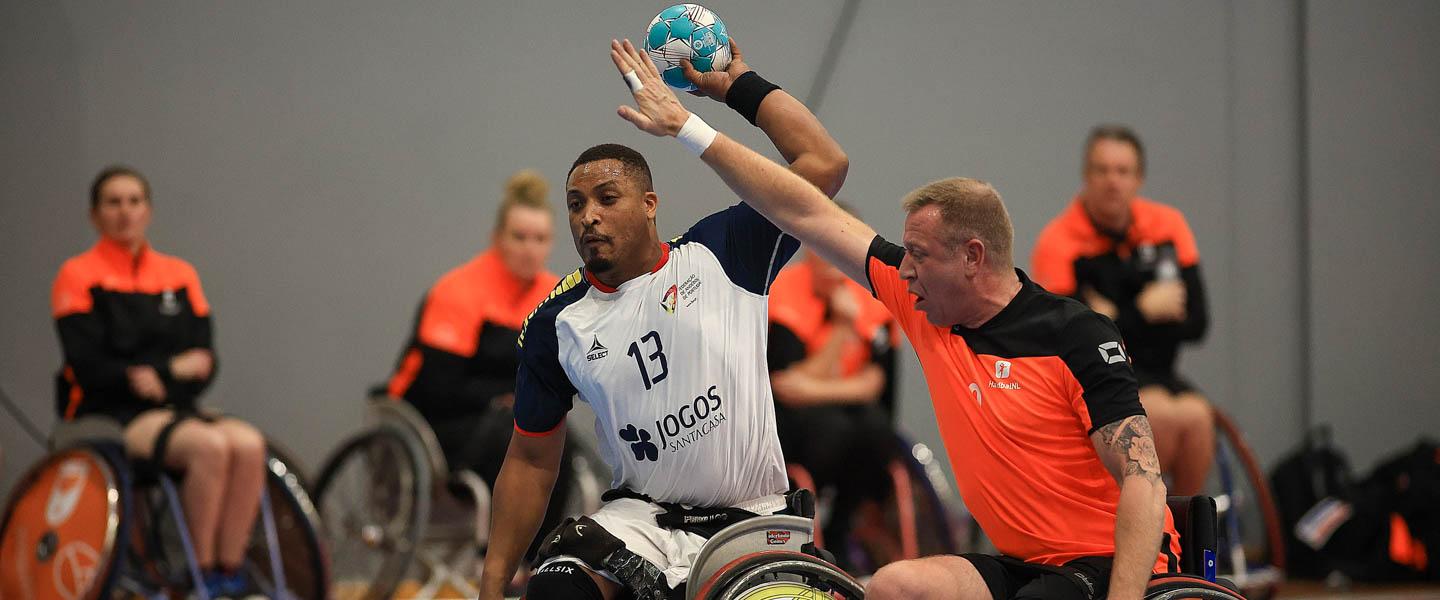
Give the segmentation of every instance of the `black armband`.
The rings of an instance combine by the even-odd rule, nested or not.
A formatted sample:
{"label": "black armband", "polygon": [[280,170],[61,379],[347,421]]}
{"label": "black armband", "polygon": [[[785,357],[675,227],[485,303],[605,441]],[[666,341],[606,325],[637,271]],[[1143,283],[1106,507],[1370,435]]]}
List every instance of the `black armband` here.
{"label": "black armband", "polygon": [[762,102],[769,93],[782,88],[762,78],[756,71],[750,71],[743,74],[735,80],[727,91],[725,100],[726,104],[747,119],[752,125],[756,124],[757,113]]}

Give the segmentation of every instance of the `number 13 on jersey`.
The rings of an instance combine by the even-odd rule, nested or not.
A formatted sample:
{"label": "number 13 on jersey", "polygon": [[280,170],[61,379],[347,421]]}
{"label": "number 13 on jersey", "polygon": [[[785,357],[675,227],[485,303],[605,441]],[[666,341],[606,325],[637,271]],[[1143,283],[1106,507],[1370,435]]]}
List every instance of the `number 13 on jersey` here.
{"label": "number 13 on jersey", "polygon": [[[664,380],[668,372],[668,365],[661,339],[658,333],[652,330],[643,336],[637,341],[631,343],[626,354],[635,359],[638,369],[646,390],[652,389],[653,385]],[[651,375],[651,368],[655,370],[655,375]],[[642,342],[645,348],[642,350]],[[646,368],[648,363],[650,368]]]}

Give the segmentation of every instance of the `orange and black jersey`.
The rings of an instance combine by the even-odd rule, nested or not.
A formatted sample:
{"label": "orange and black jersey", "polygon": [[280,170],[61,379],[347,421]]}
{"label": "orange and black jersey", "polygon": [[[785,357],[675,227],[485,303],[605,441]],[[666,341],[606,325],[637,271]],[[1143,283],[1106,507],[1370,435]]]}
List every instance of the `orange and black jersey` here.
{"label": "orange and black jersey", "polygon": [[[905,250],[877,236],[869,248],[866,271],[875,296],[890,310],[916,350],[926,378],[940,432],[967,507],[1001,553],[1030,562],[1057,566],[1084,556],[1113,556],[1119,486],[1099,457],[1090,436],[1097,429],[1130,416],[1143,415],[1136,382],[1114,324],[1076,301],[1046,292],[1016,269],[1022,288],[1006,307],[978,329],[934,326],[919,309],[897,270]],[[1167,509],[1163,550],[1157,553],[1155,572],[1166,572],[1178,567],[1178,537]]]}
{"label": "orange and black jersey", "polygon": [[[1116,323],[1125,339],[1136,370],[1160,374],[1173,374],[1179,343],[1202,338],[1208,325],[1208,310],[1195,239],[1182,214],[1175,208],[1141,198],[1132,200],[1130,226],[1122,233],[1106,232],[1097,227],[1078,198],[1043,230],[1036,244],[1032,263],[1035,281],[1051,292],[1079,298],[1082,290],[1088,287],[1115,303],[1118,313]],[[1166,275],[1165,270],[1178,268],[1179,279],[1185,284],[1187,317],[1183,322],[1155,324],[1146,322],[1136,306],[1136,297],[1146,285]]]}
{"label": "orange and black jersey", "polygon": [[170,375],[169,360],[176,355],[194,348],[213,349],[210,310],[196,272],[188,262],[145,247],[135,254],[117,243],[103,239],[89,250],[64,262],[52,287],[52,310],[64,355],[64,366],[57,380],[57,411],[66,421],[82,414],[101,413],[125,420],[155,405],[132,394],[126,373],[128,366],[151,365],[166,385],[166,404],[181,410],[194,408],[195,400],[215,376],[203,381],[177,381]]}
{"label": "orange and black jersey", "polygon": [[492,399],[514,391],[518,360],[514,349],[523,320],[547,296],[559,278],[545,271],[527,284],[510,273],[495,250],[485,250],[468,262],[444,274],[429,291],[421,306],[411,338],[386,388],[390,396],[407,400],[429,419],[476,414],[484,410]]}
{"label": "orange and black jersey", "polygon": [[[770,371],[780,371],[804,360],[824,346],[833,334],[827,299],[816,296],[813,290],[814,268],[810,262],[804,261],[781,270],[770,289],[769,296],[770,327],[767,346],[767,360]],[[846,278],[841,284],[851,293],[860,309],[853,324],[856,339],[843,348],[840,357],[839,373],[844,376],[852,376],[869,364],[875,364],[885,371],[886,385],[879,404],[893,415],[894,390],[895,348],[898,341],[894,321],[884,306],[869,296],[862,286]]]}

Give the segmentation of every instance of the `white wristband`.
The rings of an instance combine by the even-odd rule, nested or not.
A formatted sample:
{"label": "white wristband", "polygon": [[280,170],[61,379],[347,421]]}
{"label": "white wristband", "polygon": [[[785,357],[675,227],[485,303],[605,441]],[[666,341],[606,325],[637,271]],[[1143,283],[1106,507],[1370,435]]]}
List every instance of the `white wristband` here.
{"label": "white wristband", "polygon": [[677,133],[676,138],[689,151],[696,156],[702,155],[714,141],[718,132],[697,115],[691,113],[688,119]]}
{"label": "white wristband", "polygon": [[624,73],[622,77],[632,93],[640,92],[644,87],[638,76],[634,70],[631,70]]}

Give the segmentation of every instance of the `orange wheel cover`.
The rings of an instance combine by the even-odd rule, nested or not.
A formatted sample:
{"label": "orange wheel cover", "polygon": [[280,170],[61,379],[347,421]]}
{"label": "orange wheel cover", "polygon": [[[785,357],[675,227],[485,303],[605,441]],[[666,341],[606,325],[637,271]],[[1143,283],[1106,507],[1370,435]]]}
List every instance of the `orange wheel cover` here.
{"label": "orange wheel cover", "polygon": [[118,525],[118,493],[111,468],[99,455],[87,449],[71,449],[50,457],[17,485],[0,545],[0,597],[9,600],[89,600],[95,598],[108,571]]}

